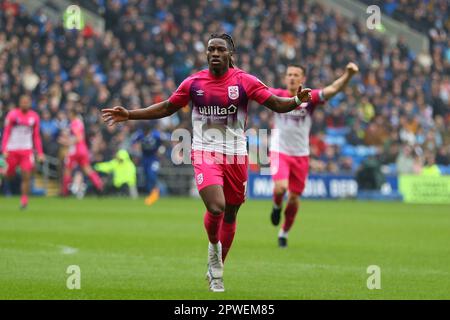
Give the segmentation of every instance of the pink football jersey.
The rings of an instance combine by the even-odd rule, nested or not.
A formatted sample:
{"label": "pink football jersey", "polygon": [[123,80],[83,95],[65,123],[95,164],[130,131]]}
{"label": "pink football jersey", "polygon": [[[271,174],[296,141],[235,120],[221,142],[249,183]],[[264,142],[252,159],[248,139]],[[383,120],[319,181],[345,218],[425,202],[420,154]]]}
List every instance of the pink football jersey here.
{"label": "pink football jersey", "polygon": [[198,72],[184,80],[169,99],[172,104],[179,106],[185,106],[192,100],[193,145],[192,150],[214,151],[226,154],[241,155],[247,154],[245,130],[248,101],[254,100],[262,105],[272,94],[267,86],[255,77],[237,68],[230,68],[227,73],[218,78],[213,76],[208,69]]}
{"label": "pink football jersey", "polygon": [[88,148],[85,139],[85,132],[84,125],[81,119],[77,118],[76,118],[70,122],[70,130],[72,135],[77,137],[81,139],[75,144],[71,146],[69,150],[69,154],[84,154],[88,153]]}
{"label": "pink football jersey", "polygon": [[20,110],[20,108],[17,108],[10,111],[7,115],[5,121],[5,126],[3,135],[2,146],[2,151],[14,151],[33,150],[33,146],[35,148],[38,154],[43,154],[42,144],[40,136],[40,119],[37,113],[32,110],[29,110],[25,113]]}
{"label": "pink football jersey", "polygon": [[[309,156],[309,136],[312,122],[311,117],[317,105],[321,104],[325,102],[322,91],[323,90],[315,89],[311,93],[311,101],[303,103],[295,109],[287,113],[274,113],[274,127],[271,136],[270,151],[279,152],[292,156]],[[284,97],[292,97],[292,95],[287,89],[278,89],[270,88],[271,92],[276,95]]]}

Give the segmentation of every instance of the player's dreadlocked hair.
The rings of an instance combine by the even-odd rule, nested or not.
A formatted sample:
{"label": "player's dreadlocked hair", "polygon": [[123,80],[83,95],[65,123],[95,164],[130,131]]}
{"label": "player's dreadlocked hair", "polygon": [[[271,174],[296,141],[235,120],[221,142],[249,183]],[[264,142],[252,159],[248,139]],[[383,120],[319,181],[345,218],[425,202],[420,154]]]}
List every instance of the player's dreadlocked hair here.
{"label": "player's dreadlocked hair", "polygon": [[211,34],[208,40],[215,39],[217,38],[225,40],[227,44],[228,48],[228,49],[231,53],[231,55],[229,63],[229,67],[234,67],[234,62],[232,56],[233,55],[235,51],[235,47],[234,42],[231,36],[225,33],[220,34],[214,33],[215,34]]}

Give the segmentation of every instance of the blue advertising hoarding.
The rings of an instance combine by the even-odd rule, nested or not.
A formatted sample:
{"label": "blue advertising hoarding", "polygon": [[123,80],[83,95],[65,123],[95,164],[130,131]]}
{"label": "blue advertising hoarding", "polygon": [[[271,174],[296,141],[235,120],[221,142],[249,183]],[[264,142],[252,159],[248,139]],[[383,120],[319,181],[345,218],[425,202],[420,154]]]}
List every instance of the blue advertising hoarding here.
{"label": "blue advertising hoarding", "polygon": [[[356,198],[358,194],[358,185],[355,177],[351,175],[330,175],[332,174],[320,175],[314,174],[309,176],[302,196],[303,198],[322,199]],[[273,182],[270,175],[261,175],[258,173],[250,173],[248,181],[248,191],[247,195],[249,198],[260,199],[267,199],[272,198],[273,186]],[[387,195],[398,192],[398,183],[397,176],[387,176],[386,180],[381,189],[381,194]]]}

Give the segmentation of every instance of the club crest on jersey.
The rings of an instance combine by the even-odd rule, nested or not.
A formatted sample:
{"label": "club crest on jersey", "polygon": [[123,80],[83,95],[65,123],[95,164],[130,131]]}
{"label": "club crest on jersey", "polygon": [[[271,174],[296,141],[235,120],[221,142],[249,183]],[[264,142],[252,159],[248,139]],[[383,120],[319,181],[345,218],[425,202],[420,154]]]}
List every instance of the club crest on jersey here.
{"label": "club crest on jersey", "polygon": [[201,173],[197,175],[197,181],[198,185],[201,185],[202,184],[204,179],[203,178],[203,173]]}
{"label": "club crest on jersey", "polygon": [[239,90],[238,86],[229,86],[228,89],[228,95],[230,99],[234,100],[239,98]]}

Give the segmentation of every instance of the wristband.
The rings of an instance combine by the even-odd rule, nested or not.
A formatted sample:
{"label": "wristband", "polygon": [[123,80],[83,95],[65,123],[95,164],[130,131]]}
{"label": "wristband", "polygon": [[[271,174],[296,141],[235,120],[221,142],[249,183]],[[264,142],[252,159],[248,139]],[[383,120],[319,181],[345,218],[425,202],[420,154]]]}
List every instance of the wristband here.
{"label": "wristband", "polygon": [[299,100],[298,96],[295,96],[295,101],[297,105],[301,105],[302,103],[300,99]]}

